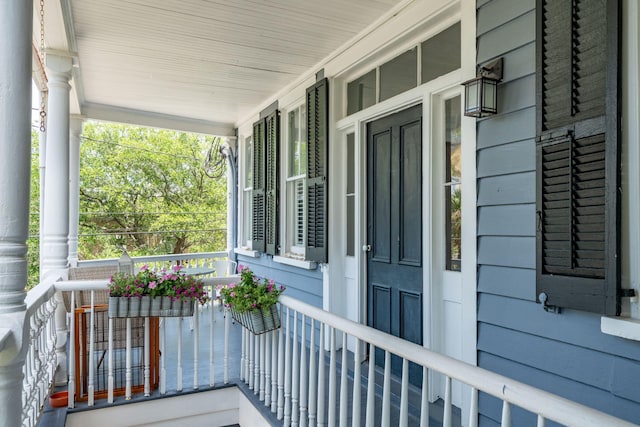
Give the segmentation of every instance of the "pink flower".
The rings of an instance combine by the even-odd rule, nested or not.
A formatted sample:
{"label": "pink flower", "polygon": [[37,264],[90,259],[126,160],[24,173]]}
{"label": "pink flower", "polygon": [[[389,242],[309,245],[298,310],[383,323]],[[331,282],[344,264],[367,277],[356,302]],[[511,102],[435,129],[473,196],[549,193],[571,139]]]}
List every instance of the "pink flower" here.
{"label": "pink flower", "polygon": [[177,272],[181,270],[182,268],[182,266],[180,265],[174,265],[172,268],[174,272]]}
{"label": "pink flower", "polygon": [[146,264],[144,264],[140,269],[141,271],[145,271],[149,269],[149,266]]}
{"label": "pink flower", "polygon": [[151,289],[155,289],[157,285],[157,282],[155,281],[153,281],[149,283],[149,288]]}
{"label": "pink flower", "polygon": [[236,293],[235,292],[231,292],[230,296],[232,297],[232,298],[236,296]]}

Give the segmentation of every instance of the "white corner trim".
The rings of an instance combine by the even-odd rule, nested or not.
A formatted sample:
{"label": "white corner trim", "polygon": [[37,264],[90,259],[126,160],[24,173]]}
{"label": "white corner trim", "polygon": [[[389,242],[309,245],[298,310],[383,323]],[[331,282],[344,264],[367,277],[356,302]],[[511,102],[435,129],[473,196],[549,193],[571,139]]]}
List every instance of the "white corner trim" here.
{"label": "white corner trim", "polygon": [[234,253],[249,257],[256,258],[260,256],[259,252],[255,250],[251,250],[243,248],[234,248]]}
{"label": "white corner trim", "polygon": [[300,268],[309,270],[313,270],[317,268],[317,263],[312,261],[301,260],[293,258],[282,256],[274,256],[272,261],[279,263],[288,265]]}
{"label": "white corner trim", "polygon": [[612,335],[632,340],[640,341],[640,320],[627,317],[603,317],[601,319],[601,331],[606,334]]}

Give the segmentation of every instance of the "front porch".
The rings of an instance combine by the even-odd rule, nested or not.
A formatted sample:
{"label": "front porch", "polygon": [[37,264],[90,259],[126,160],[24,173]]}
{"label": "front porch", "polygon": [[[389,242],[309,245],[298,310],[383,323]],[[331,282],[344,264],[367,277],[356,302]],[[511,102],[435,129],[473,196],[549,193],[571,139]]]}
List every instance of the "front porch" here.
{"label": "front porch", "polygon": [[[192,425],[358,425],[478,426],[478,397],[485,393],[502,401],[502,426],[510,426],[512,411],[527,411],[532,422],[542,427],[548,419],[565,425],[588,426],[628,426],[632,424],[507,378],[430,351],[425,348],[340,317],[286,296],[280,297],[283,326],[279,330],[256,336],[236,324],[215,304],[196,310],[192,319],[163,318],[160,327],[160,387],[156,391],[108,398],[96,401],[91,397],[94,367],[90,367],[88,403],[70,402],[66,418],[59,412],[48,410],[41,416],[57,370],[64,370],[57,360],[68,360],[68,388],[77,389],[74,377],[73,340],[69,341],[69,357],[64,357],[67,350],[56,342],[56,291],[106,289],[107,281],[69,281],[59,277],[46,281],[28,293],[27,301],[30,318],[30,344],[24,371],[22,417],[24,426],[93,425],[113,425],[116,418],[118,425],[169,425],[177,420]],[[472,403],[470,413],[462,414],[453,406],[451,394],[454,387],[462,387],[471,398]],[[447,391],[443,400],[432,402],[428,384],[433,381],[444,381]],[[410,385],[409,364],[416,364],[421,370],[419,387]],[[392,373],[392,358],[399,360],[402,367],[400,377]],[[374,349],[382,350],[383,359],[376,362]],[[147,359],[145,365],[145,386],[147,390],[149,378]],[[127,382],[132,377],[127,364]],[[211,284],[216,279],[204,279]]]}

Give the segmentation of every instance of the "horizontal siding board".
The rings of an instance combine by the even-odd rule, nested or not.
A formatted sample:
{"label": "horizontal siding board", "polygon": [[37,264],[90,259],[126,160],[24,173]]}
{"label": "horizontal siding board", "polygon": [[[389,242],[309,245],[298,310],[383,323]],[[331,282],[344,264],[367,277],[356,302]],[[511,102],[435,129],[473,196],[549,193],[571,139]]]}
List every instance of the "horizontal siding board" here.
{"label": "horizontal siding board", "polygon": [[485,265],[478,266],[478,292],[487,293],[532,301],[536,301],[535,270],[533,269],[526,269]]}
{"label": "horizontal siding board", "polygon": [[490,235],[495,236],[522,236],[535,237],[535,228],[536,224],[535,213],[535,204],[522,204],[518,205],[509,205],[487,206],[478,208],[478,236],[485,236]]}
{"label": "horizontal siding board", "polygon": [[535,203],[535,172],[526,172],[507,176],[488,177],[480,180],[478,186],[478,202],[478,206],[506,204]]}
{"label": "horizontal siding board", "polygon": [[498,90],[498,110],[501,113],[507,113],[523,109],[529,107],[535,107],[536,98],[535,93],[535,86],[536,82],[535,75],[528,75],[528,76],[508,82],[500,84]]}
{"label": "horizontal siding board", "polygon": [[478,63],[482,63],[493,58],[503,55],[508,52],[530,43],[535,40],[535,12],[532,11],[502,25],[493,30],[478,37],[478,42],[477,59]]}
{"label": "horizontal siding board", "polygon": [[536,112],[535,108],[531,107],[508,114],[500,114],[489,119],[479,121],[477,126],[478,130],[477,135],[477,148],[480,149],[526,139],[530,139],[535,138],[536,132],[535,128]]}
{"label": "horizontal siding board", "polygon": [[640,377],[640,362],[618,357],[614,359],[613,363],[612,388],[612,392],[616,395],[633,401],[640,402],[640,386],[637,381]]}
{"label": "horizontal siding board", "polygon": [[477,151],[477,176],[480,178],[495,175],[500,175],[524,172],[535,171],[536,164],[535,143],[533,139],[525,140],[484,149]]}
{"label": "horizontal siding board", "polygon": [[502,358],[515,361],[536,369],[572,380],[590,385],[613,393],[611,379],[615,359],[604,353],[578,346],[527,334],[522,332],[481,322],[478,326],[478,350],[493,354]]}
{"label": "horizontal siding board", "polygon": [[545,337],[549,339],[560,341],[636,361],[640,361],[640,351],[637,342],[601,333],[600,328],[601,315],[573,310],[562,310],[561,314],[556,314],[545,312],[540,304],[534,302],[482,293],[478,297],[478,322],[483,322],[516,330],[532,335]]}
{"label": "horizontal siding board", "polygon": [[507,22],[535,9],[535,0],[519,1],[515,2],[512,0],[493,0],[482,7],[478,9],[477,20],[477,31],[478,35],[483,34],[500,26]]}
{"label": "horizontal siding board", "polygon": [[502,82],[507,82],[518,79],[525,76],[535,75],[535,42],[532,42],[504,55],[503,78]]}
{"label": "horizontal siding board", "polygon": [[478,238],[478,264],[524,268],[535,268],[535,238],[529,237],[504,237],[484,236]]}
{"label": "horizontal siding board", "polygon": [[[548,373],[496,356],[483,352],[478,353],[478,365],[484,368],[515,379],[541,389],[564,397],[582,404],[624,419],[634,423],[640,423],[640,404],[631,400],[618,398],[610,393],[589,385],[569,380],[560,376]],[[489,418],[495,418],[495,409],[493,409],[483,401],[479,406],[482,414],[488,414]],[[519,424],[514,422],[513,425],[532,425],[530,424]]]}

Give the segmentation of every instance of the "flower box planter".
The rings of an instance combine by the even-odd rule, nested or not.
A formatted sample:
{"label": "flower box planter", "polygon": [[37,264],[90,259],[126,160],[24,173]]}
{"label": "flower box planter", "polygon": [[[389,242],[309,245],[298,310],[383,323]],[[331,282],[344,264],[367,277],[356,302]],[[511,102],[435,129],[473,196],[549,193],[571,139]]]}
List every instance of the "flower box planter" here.
{"label": "flower box planter", "polygon": [[269,307],[256,309],[249,311],[241,312],[231,309],[233,318],[244,327],[254,334],[258,335],[277,329],[281,327],[280,313],[275,304]]}
{"label": "flower box planter", "polygon": [[108,316],[112,318],[153,317],[189,317],[193,315],[195,301],[191,300],[189,301],[173,300],[168,297],[159,297],[153,298],[145,296],[143,297],[109,297],[109,301]]}

